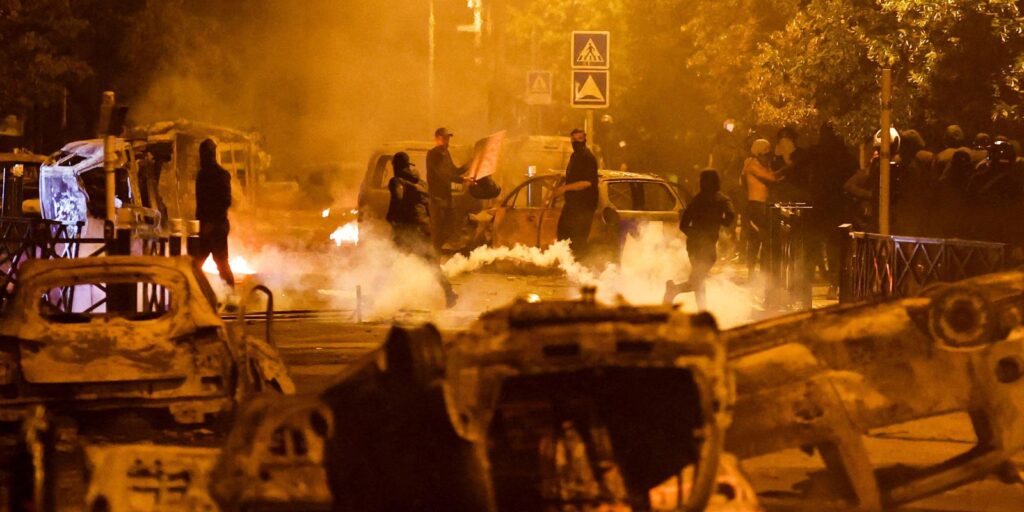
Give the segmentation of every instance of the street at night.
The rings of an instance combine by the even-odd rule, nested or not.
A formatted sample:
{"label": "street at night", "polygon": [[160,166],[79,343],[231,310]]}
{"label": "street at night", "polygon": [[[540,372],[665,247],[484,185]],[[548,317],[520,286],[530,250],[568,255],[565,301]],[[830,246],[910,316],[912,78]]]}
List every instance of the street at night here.
{"label": "street at night", "polygon": [[1024,505],[1024,0],[0,0],[0,512],[523,512],[1020,511]]}

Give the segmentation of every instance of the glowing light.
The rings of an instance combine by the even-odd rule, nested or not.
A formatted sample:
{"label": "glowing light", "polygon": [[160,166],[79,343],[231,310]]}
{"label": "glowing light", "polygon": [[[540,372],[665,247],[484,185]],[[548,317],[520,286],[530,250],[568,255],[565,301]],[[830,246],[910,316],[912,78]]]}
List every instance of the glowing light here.
{"label": "glowing light", "polygon": [[[229,262],[232,272],[236,275],[252,275],[257,273],[255,269],[241,256],[235,256],[230,258]],[[210,255],[204,262],[201,268],[205,273],[214,275],[219,274],[215,262]]]}
{"label": "glowing light", "polygon": [[325,209],[321,212],[322,218],[327,218],[329,217],[331,213],[331,209],[329,208]]}
{"label": "glowing light", "polygon": [[537,294],[535,293],[531,293],[527,295],[526,300],[529,303],[537,303],[541,301],[541,297]]}
{"label": "glowing light", "polygon": [[351,221],[335,230],[329,237],[339,247],[344,244],[354,245],[358,243],[359,239],[359,229],[357,221]]}

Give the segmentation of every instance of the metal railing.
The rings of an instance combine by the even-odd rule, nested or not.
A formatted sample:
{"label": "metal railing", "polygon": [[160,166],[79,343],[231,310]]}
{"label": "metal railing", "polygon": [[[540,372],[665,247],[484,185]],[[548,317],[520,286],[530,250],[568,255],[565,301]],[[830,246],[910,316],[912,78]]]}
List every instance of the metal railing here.
{"label": "metal railing", "polygon": [[[50,259],[90,257],[109,255],[177,255],[182,253],[182,245],[179,241],[146,233],[133,233],[129,230],[118,230],[115,238],[81,238],[82,225],[67,225],[57,221],[34,218],[12,217],[0,217],[0,309],[4,308],[14,293],[18,283],[18,270],[24,262],[33,259]],[[131,307],[141,298],[140,307],[147,311],[166,307],[168,300],[167,292],[161,286],[150,283],[141,283],[137,285],[115,285],[92,287],[100,293],[87,305],[75,300],[76,286],[70,286],[52,293],[50,303],[59,311],[88,313],[108,305],[108,288],[112,287],[121,291],[120,307]]]}
{"label": "metal railing", "polygon": [[78,256],[79,240],[76,234],[80,230],[69,230],[69,226],[55,221],[27,218],[14,218],[0,217],[0,308],[5,305],[13,293],[18,281],[18,270],[24,262],[33,259],[73,258]]}
{"label": "metal railing", "polygon": [[1015,265],[1007,244],[966,240],[894,236],[849,231],[843,245],[840,292],[840,302],[874,301],[911,296],[933,283],[951,282],[1007,269]]}
{"label": "metal railing", "polygon": [[812,288],[814,273],[813,267],[809,257],[810,245],[807,219],[812,207],[804,203],[774,203],[768,209],[768,235],[762,260],[766,276],[765,287],[765,308],[774,310],[798,307],[809,310],[812,306]]}

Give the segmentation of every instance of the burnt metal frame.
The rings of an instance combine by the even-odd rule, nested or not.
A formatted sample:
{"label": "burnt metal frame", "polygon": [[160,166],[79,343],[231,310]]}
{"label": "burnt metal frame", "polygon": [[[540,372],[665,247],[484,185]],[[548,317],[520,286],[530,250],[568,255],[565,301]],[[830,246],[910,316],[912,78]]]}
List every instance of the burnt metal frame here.
{"label": "burnt metal frame", "polygon": [[[97,245],[96,249],[83,257],[90,257],[117,254],[132,254],[132,232],[121,230],[116,238],[81,238],[83,223],[72,225],[51,220],[19,217],[0,217],[0,311],[8,303],[18,284],[17,269],[28,259],[51,259],[80,257],[83,244]],[[142,283],[142,304],[147,312],[168,307],[169,299],[166,289],[154,283]],[[142,255],[168,255],[169,245],[168,239],[164,237],[143,236],[136,239],[140,242],[139,249]],[[74,299],[75,286],[62,288],[57,295],[49,298],[54,306],[65,312],[70,312]],[[82,313],[89,313],[107,302],[107,286],[96,285],[104,296],[85,309]]]}
{"label": "burnt metal frame", "polygon": [[1012,264],[1008,244],[967,240],[899,236],[847,231],[844,240],[841,274],[840,302],[874,301],[912,296],[933,283],[951,282],[1008,269]]}

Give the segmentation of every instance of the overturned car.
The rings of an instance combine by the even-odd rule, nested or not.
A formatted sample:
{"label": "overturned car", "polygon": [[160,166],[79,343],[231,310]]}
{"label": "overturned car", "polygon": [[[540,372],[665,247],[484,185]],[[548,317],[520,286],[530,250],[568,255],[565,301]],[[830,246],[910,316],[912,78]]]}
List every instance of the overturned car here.
{"label": "overturned car", "polygon": [[[916,297],[881,303],[852,305],[785,316],[723,332],[737,384],[736,409],[725,447],[743,459],[789,448],[813,449],[821,455],[827,470],[826,479],[806,494],[779,498],[819,508],[838,505],[865,510],[888,510],[994,474],[1012,482],[1021,479],[1012,459],[1024,452],[1024,304],[1024,272],[1005,272],[934,286]],[[872,461],[865,444],[865,434],[874,429],[954,412],[968,413],[977,441],[961,454],[929,467],[880,467]]]}
{"label": "overturned car", "polygon": [[[668,308],[609,307],[594,303],[592,291],[581,300],[533,304],[524,301],[484,314],[472,328],[445,343],[434,326],[393,327],[383,346],[348,368],[314,401],[298,398],[271,405],[257,403],[253,421],[235,426],[215,473],[214,495],[225,510],[268,509],[310,510],[328,507],[310,498],[324,489],[307,481],[306,497],[296,496],[295,474],[311,475],[308,461],[322,458],[334,510],[575,510],[592,507],[651,510],[653,491],[670,481],[682,491],[668,509],[703,510],[714,493],[724,490],[718,471],[724,432],[731,418],[731,384],[714,320],[708,315],[689,316]],[[290,456],[295,472],[281,471]],[[268,491],[260,497],[252,491],[262,487]],[[729,497],[751,495],[730,490]],[[307,455],[317,447],[323,454]]]}
{"label": "overturned car", "polygon": [[[153,510],[191,509],[206,488],[197,488],[200,473],[212,465],[216,452],[199,447],[214,448],[240,402],[261,392],[293,393],[294,386],[281,359],[269,341],[246,335],[241,325],[227,325],[215,309],[209,284],[188,258],[134,257],[91,258],[29,261],[20,269],[18,289],[0,318],[0,458],[1,510],[47,509],[85,501],[96,510],[137,510],[120,504],[150,502]],[[91,478],[87,475],[110,477],[114,460],[125,468],[115,478]],[[168,485],[182,487],[179,493],[157,488]],[[133,449],[138,443],[154,441],[158,444]],[[181,482],[166,481],[173,472]],[[90,301],[75,300],[75,295],[90,297]]]}

